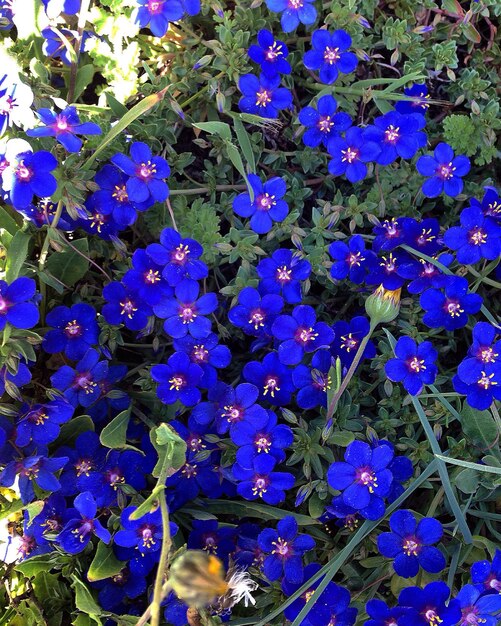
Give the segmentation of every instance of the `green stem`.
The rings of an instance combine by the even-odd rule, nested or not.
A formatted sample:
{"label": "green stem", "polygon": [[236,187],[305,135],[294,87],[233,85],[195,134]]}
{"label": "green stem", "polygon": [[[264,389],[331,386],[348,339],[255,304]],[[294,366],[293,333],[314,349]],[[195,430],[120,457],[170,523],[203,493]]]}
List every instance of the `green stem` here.
{"label": "green stem", "polygon": [[82,0],[78,21],[78,32],[76,37],[74,46],[75,56],[71,63],[68,93],[67,97],[68,103],[72,103],[74,97],[78,67],[78,63],[80,54],[80,49],[85,26],[90,5],[92,0]]}
{"label": "green stem", "polygon": [[492,279],[489,278],[478,272],[470,266],[468,266],[468,271],[476,277],[480,279],[481,280],[479,281],[499,289],[501,289],[501,283]]}
{"label": "green stem", "polygon": [[[181,109],[185,110],[184,109],[201,95],[209,88],[209,84],[208,84],[203,87],[196,93],[189,98],[184,102],[180,104]],[[219,73],[210,80],[217,80],[222,77],[226,75],[224,71]]]}
{"label": "green stem", "polygon": [[[50,230],[56,228],[61,217],[63,209],[63,202],[61,199],[58,203],[54,217],[52,222],[48,228],[42,247],[40,254],[38,268],[41,273],[44,269],[47,258],[50,242]],[[40,280],[40,291],[42,298],[40,306],[41,318],[41,323],[43,324],[46,300],[46,284]]]}
{"label": "green stem", "polygon": [[356,354],[348,371],[340,386],[333,396],[328,406],[326,420],[329,420],[333,415],[337,407],[338,402],[341,396],[346,389],[357,368],[362,357],[363,353],[374,330],[376,325],[371,323],[368,334],[362,339]]}

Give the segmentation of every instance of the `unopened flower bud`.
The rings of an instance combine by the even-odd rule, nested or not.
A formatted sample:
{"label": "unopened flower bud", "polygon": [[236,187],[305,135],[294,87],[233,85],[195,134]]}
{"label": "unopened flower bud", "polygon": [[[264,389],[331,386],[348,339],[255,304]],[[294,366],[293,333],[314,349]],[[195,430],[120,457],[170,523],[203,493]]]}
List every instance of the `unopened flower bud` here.
{"label": "unopened flower bud", "polygon": [[384,288],[381,284],[367,299],[365,303],[365,308],[373,326],[377,324],[391,322],[397,317],[400,309],[400,301],[401,289],[391,291]]}
{"label": "unopened flower bud", "polygon": [[177,597],[191,607],[203,608],[219,597],[225,594],[228,589],[228,583],[224,580],[225,572],[222,562],[216,557],[201,550],[187,550],[173,562],[170,571],[169,582]]}

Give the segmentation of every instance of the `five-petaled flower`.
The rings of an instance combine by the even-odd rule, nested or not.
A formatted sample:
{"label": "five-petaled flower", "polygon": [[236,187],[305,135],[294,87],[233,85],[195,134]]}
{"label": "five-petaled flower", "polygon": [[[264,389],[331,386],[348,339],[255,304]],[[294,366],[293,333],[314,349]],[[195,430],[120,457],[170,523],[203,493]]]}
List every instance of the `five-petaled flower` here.
{"label": "five-petaled flower", "polygon": [[51,354],[63,351],[69,359],[76,360],[81,359],[85,354],[87,350],[98,343],[99,329],[96,319],[96,311],[91,305],[84,303],[79,303],[70,307],[58,306],[49,313],[46,318],[47,325],[54,328],[46,333],[43,344],[44,350]]}
{"label": "five-petaled flower", "polygon": [[310,25],[314,23],[318,14],[313,4],[314,0],[266,0],[267,7],[272,11],[282,13],[281,18],[281,25],[284,32],[288,33],[294,31],[300,23],[306,25]]}
{"label": "five-petaled flower", "polygon": [[288,55],[288,49],[283,41],[276,40],[271,32],[266,29],[262,29],[257,34],[258,45],[251,45],[248,51],[249,58],[261,66],[261,70],[264,76],[268,78],[273,78],[279,74],[291,74],[291,67],[289,63],[286,59]]}
{"label": "five-petaled flower", "polygon": [[78,153],[82,147],[83,141],[75,135],[98,135],[102,132],[99,126],[92,122],[81,122],[75,106],[68,106],[59,113],[56,113],[46,108],[42,108],[37,111],[38,116],[44,125],[27,131],[27,135],[31,137],[43,137],[52,136],[65,147],[68,152]]}
{"label": "five-petaled flower", "polygon": [[303,141],[306,146],[311,147],[316,147],[322,144],[327,147],[330,140],[334,137],[347,130],[352,124],[352,119],[346,112],[337,112],[338,102],[330,95],[324,95],[318,99],[316,109],[312,106],[308,106],[301,110],[298,117],[300,121],[307,129],[303,136]]}
{"label": "five-petaled flower", "polygon": [[27,329],[31,328],[36,325],[39,319],[39,313],[38,308],[33,302],[37,285],[33,279],[25,277],[19,277],[9,284],[0,279],[0,331],[4,330],[7,323],[16,328]]}
{"label": "five-petaled flower", "polygon": [[[160,551],[161,547],[163,531],[162,526],[162,516],[159,508],[153,512],[146,513],[137,519],[130,519],[131,514],[135,512],[137,507],[133,506],[129,506],[122,511],[120,519],[121,523],[123,529],[118,531],[114,537],[114,542],[120,546],[130,548],[137,548],[141,554]],[[177,525],[170,521],[170,532],[172,537],[177,531]]]}
{"label": "five-petaled flower", "polygon": [[323,83],[330,84],[334,83],[337,79],[340,72],[346,74],[353,72],[357,65],[358,61],[355,54],[347,51],[350,47],[352,42],[351,37],[345,30],[337,30],[332,33],[324,29],[320,29],[313,32],[311,39],[312,50],[306,52],[304,56],[304,63],[306,67],[311,70],[319,70],[320,79]]}
{"label": "five-petaled flower", "polygon": [[362,130],[357,127],[350,127],[346,132],[344,138],[340,137],[333,137],[329,142],[327,147],[328,151],[332,158],[328,166],[329,172],[334,176],[338,176],[344,174],[349,181],[353,183],[357,182],[365,178],[367,174],[367,168],[366,163],[375,160],[382,149],[376,143],[366,140]]}
{"label": "five-petaled flower", "polygon": [[245,74],[239,78],[238,87],[243,95],[240,99],[239,104],[240,109],[245,113],[251,113],[266,118],[277,118],[280,110],[288,108],[292,105],[292,95],[290,91],[283,87],[279,87],[280,81],[280,76],[269,78],[263,75],[259,77],[252,74]]}
{"label": "five-petaled flower", "polygon": [[254,194],[254,199],[251,200],[249,193],[243,193],[236,196],[233,201],[233,209],[236,214],[242,217],[249,217],[252,230],[259,234],[264,234],[270,231],[274,222],[281,222],[286,218],[289,210],[288,204],[282,199],[286,192],[286,183],[281,177],[274,177],[263,183],[259,177],[254,174],[249,174],[248,179]]}
{"label": "five-petaled flower", "polygon": [[483,259],[491,260],[498,259],[501,255],[501,225],[495,219],[485,216],[480,208],[471,206],[461,212],[460,221],[461,225],[449,228],[444,235],[444,243],[450,248],[456,251],[456,257],[459,263],[467,265],[476,263]]}
{"label": "five-petaled flower", "polygon": [[448,276],[442,290],[431,288],[423,292],[420,298],[420,304],[424,311],[423,322],[431,328],[439,328],[443,326],[449,332],[465,326],[468,320],[468,315],[477,313],[480,309],[482,304],[482,297],[478,294],[468,292],[468,282],[466,278],[455,276]]}
{"label": "five-petaled flower", "polygon": [[433,156],[427,155],[421,156],[417,161],[416,166],[419,173],[424,176],[429,177],[422,185],[422,191],[425,196],[431,198],[438,197],[443,191],[447,196],[456,197],[463,191],[463,182],[462,177],[466,175],[470,169],[470,160],[465,155],[460,155],[455,157],[453,149],[447,144],[442,142],[436,146]]}
{"label": "five-petaled flower", "polygon": [[57,537],[56,540],[65,551],[71,554],[76,554],[82,552],[85,548],[94,534],[106,544],[110,542],[111,536],[109,532],[96,517],[97,511],[97,505],[95,499],[90,491],[85,491],[77,496],[74,501],[74,507],[81,517],[72,519],[67,523]]}
{"label": "five-petaled flower", "polygon": [[394,350],[396,357],[389,360],[385,365],[385,372],[389,379],[395,382],[401,382],[406,390],[412,395],[418,395],[422,390],[424,384],[432,384],[436,378],[437,368],[435,364],[438,354],[429,341],[426,341],[418,345],[412,338],[404,336],[399,338],[395,346]]}

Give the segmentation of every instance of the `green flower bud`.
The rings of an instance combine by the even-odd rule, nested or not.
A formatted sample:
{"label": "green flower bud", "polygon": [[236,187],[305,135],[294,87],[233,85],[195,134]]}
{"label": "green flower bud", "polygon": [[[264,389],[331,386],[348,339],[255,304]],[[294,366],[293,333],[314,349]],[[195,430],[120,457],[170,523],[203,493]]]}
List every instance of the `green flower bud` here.
{"label": "green flower bud", "polygon": [[397,317],[400,309],[400,301],[401,289],[391,291],[384,288],[381,284],[367,299],[365,303],[365,308],[373,327],[378,324],[391,322]]}

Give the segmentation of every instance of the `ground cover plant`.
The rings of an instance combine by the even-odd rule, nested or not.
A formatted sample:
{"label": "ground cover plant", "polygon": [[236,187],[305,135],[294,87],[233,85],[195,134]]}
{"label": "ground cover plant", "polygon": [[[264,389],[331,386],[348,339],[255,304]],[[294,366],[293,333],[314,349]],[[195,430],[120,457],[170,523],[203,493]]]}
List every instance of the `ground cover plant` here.
{"label": "ground cover plant", "polygon": [[496,626],[501,614],[500,490],[501,310],[501,199],[499,195],[500,1],[259,0],[236,2],[185,0],[0,0],[0,336],[0,625],[5,626],[283,625],[302,626]]}

